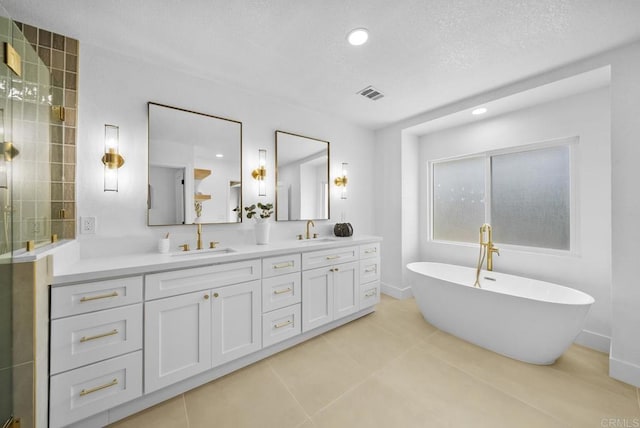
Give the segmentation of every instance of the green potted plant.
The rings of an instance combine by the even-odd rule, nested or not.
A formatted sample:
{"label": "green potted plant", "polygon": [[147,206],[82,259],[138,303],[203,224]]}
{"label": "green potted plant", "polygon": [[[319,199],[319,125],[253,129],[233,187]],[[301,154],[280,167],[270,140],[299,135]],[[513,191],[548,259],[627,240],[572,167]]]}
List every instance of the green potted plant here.
{"label": "green potted plant", "polygon": [[256,221],[255,229],[256,243],[260,245],[268,244],[269,240],[270,223],[267,221],[273,213],[273,204],[269,203],[263,204],[259,202],[257,204],[253,204],[244,208],[248,219],[254,218]]}

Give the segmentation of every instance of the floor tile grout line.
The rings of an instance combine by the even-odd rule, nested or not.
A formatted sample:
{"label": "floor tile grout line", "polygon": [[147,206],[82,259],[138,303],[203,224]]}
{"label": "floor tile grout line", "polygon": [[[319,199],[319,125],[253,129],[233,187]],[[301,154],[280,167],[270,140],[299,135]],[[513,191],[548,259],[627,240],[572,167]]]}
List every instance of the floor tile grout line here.
{"label": "floor tile grout line", "polygon": [[186,402],[186,394],[183,393],[182,396],[183,405],[185,413],[185,415],[187,423],[186,427],[189,428],[190,428],[190,424],[187,407]]}
{"label": "floor tile grout line", "polygon": [[339,351],[342,356],[349,359],[359,367],[365,370],[368,369],[364,366],[356,359],[347,352],[342,350],[339,345],[333,342],[324,335],[328,332],[324,333],[320,336],[326,343],[335,348]]}
{"label": "floor tile grout line", "polygon": [[387,366],[409,353],[409,352],[418,345],[413,345],[407,349],[400,354],[369,374],[365,378],[358,382],[353,385],[337,397],[315,412],[314,417],[338,401],[350,392],[354,390],[364,383],[368,380],[372,378]]}
{"label": "floor tile grout line", "polygon": [[297,427],[294,428],[299,428],[303,426],[308,422],[311,422],[313,426],[313,422],[311,418],[309,417],[307,417],[303,422],[295,426]]}
{"label": "floor tile grout line", "polygon": [[562,424],[567,425],[564,421],[557,416],[550,413],[549,412],[539,408],[539,407],[528,402],[493,384],[488,381],[483,379],[452,363],[427,350],[430,355],[446,364],[455,369],[465,374],[475,380],[497,391],[502,393],[531,408],[545,415],[546,415]]}
{"label": "floor tile grout line", "polygon": [[[390,334],[395,335],[393,336],[397,335],[397,334],[391,331],[386,328],[384,323],[382,323],[379,321],[373,321],[376,325],[378,327]],[[437,329],[433,332],[429,333],[426,338],[420,338],[420,340],[425,340],[432,336],[433,334],[438,332],[440,330],[436,328]],[[425,320],[424,321],[424,322],[430,325],[435,328],[435,327],[430,324]]]}
{"label": "floor tile grout line", "polygon": [[303,425],[306,421],[311,419],[311,417],[295,395],[291,390],[288,384],[284,380],[273,366],[270,361],[266,361],[268,366],[272,372],[298,405],[302,410],[306,417],[306,420],[300,424],[296,425],[296,427]]}

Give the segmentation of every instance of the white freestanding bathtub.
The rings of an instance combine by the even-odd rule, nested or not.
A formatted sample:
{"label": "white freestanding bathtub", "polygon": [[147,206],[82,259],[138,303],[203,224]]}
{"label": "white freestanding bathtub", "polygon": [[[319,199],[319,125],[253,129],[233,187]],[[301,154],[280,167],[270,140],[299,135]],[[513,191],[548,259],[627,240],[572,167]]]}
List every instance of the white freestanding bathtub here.
{"label": "white freestanding bathtub", "polygon": [[476,273],[475,268],[440,263],[418,262],[406,265],[413,275],[412,290],[423,317],[437,328],[477,345],[509,357],[530,363],[543,365],[552,364],[572,343],[580,332],[590,307],[594,302],[593,297],[580,291],[555,284],[491,271],[481,271],[480,278],[481,288],[473,287]]}

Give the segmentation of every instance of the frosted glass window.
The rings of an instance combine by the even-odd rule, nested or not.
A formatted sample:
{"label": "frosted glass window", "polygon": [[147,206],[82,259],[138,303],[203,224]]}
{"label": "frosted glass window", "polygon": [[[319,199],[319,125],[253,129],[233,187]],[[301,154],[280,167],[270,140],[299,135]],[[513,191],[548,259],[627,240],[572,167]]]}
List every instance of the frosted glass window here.
{"label": "frosted glass window", "polygon": [[494,241],[498,243],[566,250],[570,250],[570,151],[568,146],[560,146],[550,148],[491,156],[491,222],[493,229]]}
{"label": "frosted glass window", "polygon": [[477,242],[479,228],[485,221],[484,195],[485,191],[485,157],[476,157],[433,164],[433,239],[438,240],[469,242]]}

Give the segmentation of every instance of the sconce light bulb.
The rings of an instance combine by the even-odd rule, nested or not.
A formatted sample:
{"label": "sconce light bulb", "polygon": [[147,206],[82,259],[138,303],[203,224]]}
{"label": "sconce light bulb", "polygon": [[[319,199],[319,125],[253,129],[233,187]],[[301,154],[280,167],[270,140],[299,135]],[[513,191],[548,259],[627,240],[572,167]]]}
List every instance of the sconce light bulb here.
{"label": "sconce light bulb", "polygon": [[259,182],[259,187],[258,196],[266,196],[266,181],[262,180],[260,181]]}

